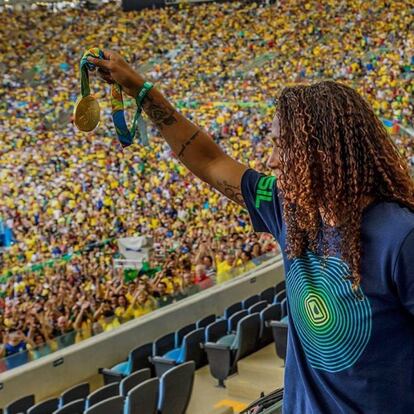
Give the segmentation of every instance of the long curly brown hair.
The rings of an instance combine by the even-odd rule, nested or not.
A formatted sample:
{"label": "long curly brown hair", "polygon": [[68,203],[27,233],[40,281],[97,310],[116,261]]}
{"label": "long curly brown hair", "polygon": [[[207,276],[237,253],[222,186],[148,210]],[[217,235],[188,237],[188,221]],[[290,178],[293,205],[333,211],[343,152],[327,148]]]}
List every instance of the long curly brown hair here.
{"label": "long curly brown hair", "polygon": [[[285,88],[280,95],[277,114],[280,121],[280,138],[276,142],[281,158],[281,169],[278,186],[284,201],[284,217],[287,227],[287,253],[289,258],[298,257],[308,250],[328,256],[339,251],[351,270],[349,277],[355,292],[359,292],[361,277],[360,267],[361,259],[361,240],[360,231],[362,215],[368,199],[394,201],[414,210],[414,187],[406,160],[400,154],[393,141],[369,104],[352,88],[333,81],[324,81],[310,85],[302,85]],[[340,240],[337,246],[331,247],[329,241],[330,226],[322,226],[323,221],[334,222]],[[320,207],[325,215],[322,221]]]}

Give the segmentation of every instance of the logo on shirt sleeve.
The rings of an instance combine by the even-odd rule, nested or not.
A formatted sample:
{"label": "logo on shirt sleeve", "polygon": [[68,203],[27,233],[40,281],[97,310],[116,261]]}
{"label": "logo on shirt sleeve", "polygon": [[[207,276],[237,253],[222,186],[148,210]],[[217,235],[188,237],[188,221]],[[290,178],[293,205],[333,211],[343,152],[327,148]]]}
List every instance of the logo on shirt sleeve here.
{"label": "logo on shirt sleeve", "polygon": [[274,176],[263,176],[259,179],[258,184],[256,189],[255,206],[256,208],[259,209],[262,201],[271,202],[273,198],[273,184],[276,179]]}

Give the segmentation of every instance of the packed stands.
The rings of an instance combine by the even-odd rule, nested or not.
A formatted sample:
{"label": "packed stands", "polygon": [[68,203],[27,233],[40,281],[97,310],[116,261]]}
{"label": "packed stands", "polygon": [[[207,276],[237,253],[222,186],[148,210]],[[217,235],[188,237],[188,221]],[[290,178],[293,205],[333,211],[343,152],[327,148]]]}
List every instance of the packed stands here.
{"label": "packed stands", "polygon": [[[55,13],[45,9],[26,11],[3,11],[0,15],[0,161],[0,218],[9,246],[1,251],[0,333],[3,344],[1,356],[17,355],[14,360],[16,366],[105,331],[198,291],[201,283],[223,281],[253,267],[262,254],[276,251],[275,243],[265,235],[259,236],[252,233],[246,212],[212,190],[185,169],[151,127],[149,147],[134,146],[122,151],[116,142],[110,119],[108,88],[94,79],[91,85],[104,107],[104,120],[96,131],[88,136],[76,133],[71,120],[72,108],[79,92],[78,62],[84,50],[93,45],[118,51],[161,87],[183,113],[199,123],[233,156],[259,170],[266,171],[265,161],[271,144],[267,139],[278,94],[284,85],[327,78],[339,80],[354,87],[367,98],[394,136],[399,149],[414,166],[413,126],[414,122],[414,42],[412,12],[403,1],[350,2],[320,1],[280,1],[276,4],[235,2],[122,13],[118,4],[107,4],[89,12],[76,7]],[[112,259],[117,256],[116,238],[149,233],[155,240],[156,252],[139,276],[131,280],[121,271],[113,272]]]}
{"label": "packed stands", "polygon": [[[271,329],[267,323],[279,321],[281,316],[281,306],[277,294],[284,291],[284,280],[274,287],[265,289],[260,293],[228,306],[222,315],[209,315],[181,328],[174,332],[169,333],[147,344],[142,344],[131,350],[126,361],[108,369],[98,369],[103,377],[103,386],[93,391],[88,383],[77,384],[62,392],[60,396],[37,402],[34,395],[25,395],[9,403],[5,408],[5,413],[10,414],[22,411],[32,414],[58,414],[97,413],[137,414],[141,412],[152,412],[158,407],[158,413],[183,414],[191,399],[195,371],[208,363],[213,377],[218,364],[223,364],[223,360],[220,356],[209,353],[208,347],[214,346],[213,341],[225,352],[231,356],[233,373],[237,373],[237,363],[240,359],[249,355],[269,344],[272,340],[268,335]],[[169,366],[160,369],[160,359],[169,360]],[[258,314],[253,307],[264,301],[263,309]],[[286,322],[279,322],[283,326],[287,328]],[[252,335],[253,331],[257,331],[257,335]],[[272,310],[267,315],[266,310]],[[241,312],[245,313],[235,318]],[[218,326],[223,325],[224,329]]]}

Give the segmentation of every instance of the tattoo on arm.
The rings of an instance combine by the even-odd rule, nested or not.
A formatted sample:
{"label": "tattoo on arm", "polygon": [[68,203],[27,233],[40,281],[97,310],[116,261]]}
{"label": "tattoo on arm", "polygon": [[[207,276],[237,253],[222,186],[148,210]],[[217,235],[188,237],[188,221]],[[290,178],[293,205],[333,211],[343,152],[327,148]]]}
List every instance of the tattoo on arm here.
{"label": "tattoo on arm", "polygon": [[174,108],[169,108],[165,105],[155,102],[153,98],[147,96],[147,98],[143,105],[146,113],[149,117],[157,126],[160,130],[164,125],[169,126],[178,122],[175,116],[174,117],[175,112]]}
{"label": "tattoo on arm", "polygon": [[225,180],[221,181],[217,181],[217,185],[218,187],[223,193],[225,195],[229,198],[235,201],[239,204],[243,206],[244,204],[244,200],[242,195],[240,186],[235,186],[230,184]]}
{"label": "tattoo on arm", "polygon": [[197,130],[187,141],[183,143],[180,151],[178,155],[178,158],[182,158],[187,147],[190,146],[197,136],[199,134],[200,130],[198,128]]}

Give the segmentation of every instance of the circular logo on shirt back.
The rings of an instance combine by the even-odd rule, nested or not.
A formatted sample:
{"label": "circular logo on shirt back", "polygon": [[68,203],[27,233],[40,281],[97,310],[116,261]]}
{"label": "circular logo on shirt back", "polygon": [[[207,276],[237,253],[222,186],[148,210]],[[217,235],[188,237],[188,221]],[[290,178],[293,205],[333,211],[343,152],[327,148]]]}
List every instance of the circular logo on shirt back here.
{"label": "circular logo on shirt back", "polygon": [[289,292],[289,309],[297,332],[309,363],[313,368],[331,372],[337,372],[351,367],[358,359],[366,347],[371,335],[372,323],[371,307],[367,297],[361,300],[356,297],[352,290],[351,281],[344,279],[349,273],[349,267],[341,259],[334,257],[326,258],[324,267],[320,262],[320,258],[310,251],[302,257],[294,260],[287,275],[287,280]]}

